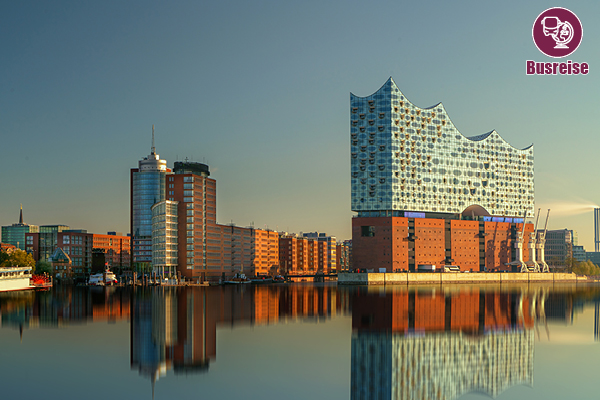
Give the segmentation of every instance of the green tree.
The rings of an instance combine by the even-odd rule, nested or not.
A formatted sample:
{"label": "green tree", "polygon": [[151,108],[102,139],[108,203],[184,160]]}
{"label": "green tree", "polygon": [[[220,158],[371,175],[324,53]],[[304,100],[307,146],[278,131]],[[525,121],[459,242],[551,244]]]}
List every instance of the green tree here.
{"label": "green tree", "polygon": [[0,251],[0,266],[4,266],[5,261],[7,261],[10,257],[10,255],[5,251]]}
{"label": "green tree", "polygon": [[600,275],[600,268],[589,260],[582,262],[578,262],[573,268],[573,272],[578,275]]}
{"label": "green tree", "polygon": [[1,266],[8,267],[16,266],[23,267],[29,267],[33,268],[35,266],[35,262],[32,255],[22,250],[15,250],[9,255],[8,259],[6,259],[2,262]]}
{"label": "green tree", "polygon": [[50,263],[46,261],[42,260],[39,260],[36,265],[35,272],[37,274],[41,274],[46,273],[51,274],[52,272],[52,267]]}
{"label": "green tree", "polygon": [[[579,270],[581,269],[580,266],[581,263],[576,259],[573,257],[566,257],[564,263],[567,272],[575,272],[576,269]],[[583,267],[585,271],[585,269],[587,267]]]}

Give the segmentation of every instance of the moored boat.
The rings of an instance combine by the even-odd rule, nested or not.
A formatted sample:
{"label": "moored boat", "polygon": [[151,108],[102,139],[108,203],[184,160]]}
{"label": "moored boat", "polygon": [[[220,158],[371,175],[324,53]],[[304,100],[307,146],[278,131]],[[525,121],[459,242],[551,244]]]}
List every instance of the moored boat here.
{"label": "moored boat", "polygon": [[38,289],[42,289],[47,288],[45,289],[52,287],[52,277],[45,275],[32,275],[30,281],[31,286]]}
{"label": "moored boat", "polygon": [[[107,269],[104,273],[99,273],[90,275],[88,282],[89,285],[96,286],[102,286],[116,284],[118,283],[117,279],[114,273]],[[106,275],[106,279],[104,278]]]}
{"label": "moored boat", "polygon": [[13,291],[33,289],[34,288],[30,283],[31,273],[32,267],[0,267],[0,292],[9,291]]}
{"label": "moored boat", "polygon": [[245,274],[241,273],[236,273],[232,278],[223,282],[223,283],[228,284],[242,284],[251,283],[251,279],[247,278]]}
{"label": "moored boat", "polygon": [[263,284],[272,283],[274,279],[268,276],[257,276],[253,278],[251,278],[251,282],[254,284]]}

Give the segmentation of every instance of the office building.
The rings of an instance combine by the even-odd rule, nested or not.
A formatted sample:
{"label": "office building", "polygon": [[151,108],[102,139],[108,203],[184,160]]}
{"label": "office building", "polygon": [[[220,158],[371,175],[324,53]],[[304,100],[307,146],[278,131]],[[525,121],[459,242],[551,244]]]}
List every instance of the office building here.
{"label": "office building", "polygon": [[35,225],[30,225],[23,222],[23,210],[21,205],[20,211],[19,222],[8,226],[2,226],[1,231],[1,241],[4,243],[10,244],[22,250],[26,249],[25,241],[25,237],[27,233],[34,233],[39,231],[39,227]]}
{"label": "office building", "polygon": [[178,211],[177,213],[178,202],[174,201],[166,200],[157,203],[152,206],[152,260],[153,272],[157,273],[164,276],[171,276],[176,275],[178,262]]}
{"label": "office building", "polygon": [[[54,262],[53,255],[57,254],[64,258],[63,254],[68,256],[71,268],[71,272],[73,277],[89,275],[92,269],[93,251],[100,251],[104,256],[104,267],[112,268],[119,272],[130,268],[130,237],[114,234],[93,234],[81,229],[74,230],[64,225],[49,225],[40,227],[40,233],[26,233],[26,251],[31,254],[36,262],[40,260]],[[57,249],[62,249],[58,254]]]}
{"label": "office building", "polygon": [[583,246],[574,245],[573,248],[573,258],[579,262],[583,262],[587,260],[586,252]]}
{"label": "office building", "polygon": [[26,233],[26,251],[31,254],[36,262],[40,260],[47,261],[54,252],[58,244],[58,234],[71,228],[65,225],[45,225],[39,227],[39,232],[35,233]]}
{"label": "office building", "polygon": [[178,243],[178,264],[181,275],[190,279],[205,278],[208,267],[207,240],[207,228],[216,226],[216,180],[209,178],[209,167],[205,164],[193,162],[175,162],[173,174],[169,174],[167,180],[166,195],[167,201],[176,202],[178,221],[177,229]]}
{"label": "office building", "polygon": [[549,265],[554,268],[565,268],[567,261],[574,257],[573,251],[574,242],[576,246],[577,234],[575,231],[566,229],[561,229],[559,230],[548,230],[546,234],[545,257]]}
{"label": "office building", "polygon": [[351,269],[351,240],[347,240],[336,245],[336,263],[337,271],[346,271]]}
{"label": "office building", "polygon": [[336,236],[329,236],[325,233],[313,232],[308,233],[303,233],[303,236],[309,238],[316,240],[320,243],[326,243],[322,250],[327,252],[326,256],[326,260],[321,267],[320,265],[318,270],[328,273],[335,273],[337,269],[336,244]]}
{"label": "office building", "polygon": [[130,229],[132,240],[132,259],[135,269],[139,271],[149,271],[152,260],[152,206],[161,201],[165,200],[165,178],[168,171],[166,161],[161,159],[157,153],[154,144],[154,126],[153,128],[151,154],[139,161],[138,168],[131,169],[130,174],[131,186],[130,201]]}
{"label": "office building", "polygon": [[351,208],[357,214],[353,220],[353,259],[355,268],[384,269],[389,272],[399,270],[417,270],[419,265],[457,265],[463,270],[540,270],[535,258],[535,241],[532,224],[523,224],[524,217],[534,217],[533,145],[520,149],[514,148],[494,131],[471,137],[464,137],[453,124],[441,103],[428,108],[417,107],[406,98],[391,78],[376,92],[366,97],[350,96],[351,182]]}

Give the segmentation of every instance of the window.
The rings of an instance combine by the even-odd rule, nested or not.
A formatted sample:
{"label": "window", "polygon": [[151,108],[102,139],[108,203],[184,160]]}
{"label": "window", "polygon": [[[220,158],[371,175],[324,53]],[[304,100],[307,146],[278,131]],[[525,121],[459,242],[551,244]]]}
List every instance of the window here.
{"label": "window", "polygon": [[375,227],[373,226],[361,226],[361,236],[366,237],[374,237],[375,235]]}

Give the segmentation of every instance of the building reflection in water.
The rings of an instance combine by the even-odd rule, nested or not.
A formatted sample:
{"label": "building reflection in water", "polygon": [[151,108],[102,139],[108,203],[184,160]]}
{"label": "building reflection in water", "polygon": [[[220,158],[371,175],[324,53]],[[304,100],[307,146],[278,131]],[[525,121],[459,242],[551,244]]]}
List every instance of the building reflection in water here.
{"label": "building reflection in water", "polygon": [[495,397],[511,386],[522,384],[533,386],[534,328],[535,320],[543,320],[543,310],[546,294],[541,291],[530,293],[524,291],[506,292],[486,292],[473,288],[450,292],[428,290],[377,292],[365,290],[358,291],[353,299],[352,323],[353,327],[351,379],[351,398],[356,400],[373,399],[454,399],[470,392],[480,392]]}
{"label": "building reflection in water", "polygon": [[337,315],[352,315],[351,399],[452,399],[469,392],[481,392],[494,397],[513,385],[532,385],[534,333],[548,332],[546,322],[572,324],[574,314],[582,310],[585,304],[595,304],[594,337],[599,338],[600,289],[565,288],[551,293],[546,289],[527,288],[508,290],[455,287],[447,290],[397,287],[388,292],[364,287],[347,288],[330,285],[245,285],[241,287],[217,287],[95,288],[60,286],[46,292],[0,293],[0,323],[2,328],[17,329],[25,342],[27,329],[56,328],[90,322],[130,321],[130,367],[151,381],[153,387],[158,378],[171,370],[176,374],[208,372],[210,363],[217,357],[216,344],[217,328],[244,325],[274,324],[296,320],[325,321]]}
{"label": "building reflection in water", "polygon": [[8,327],[19,329],[22,335],[27,329],[50,328],[57,328],[89,322],[107,322],[111,323],[121,320],[128,320],[130,313],[130,292],[113,287],[107,288],[95,288],[64,286],[58,286],[49,291],[29,291],[0,293],[0,324],[3,328]]}
{"label": "building reflection in water", "polygon": [[339,313],[348,314],[349,294],[345,293],[340,296],[336,286],[289,285],[247,285],[239,287],[221,287],[149,288],[136,290],[133,296],[131,319],[131,367],[151,380],[153,388],[157,380],[171,369],[177,374],[201,373],[207,371],[211,360],[216,359],[216,332],[218,327],[270,324],[297,319],[326,320]]}

